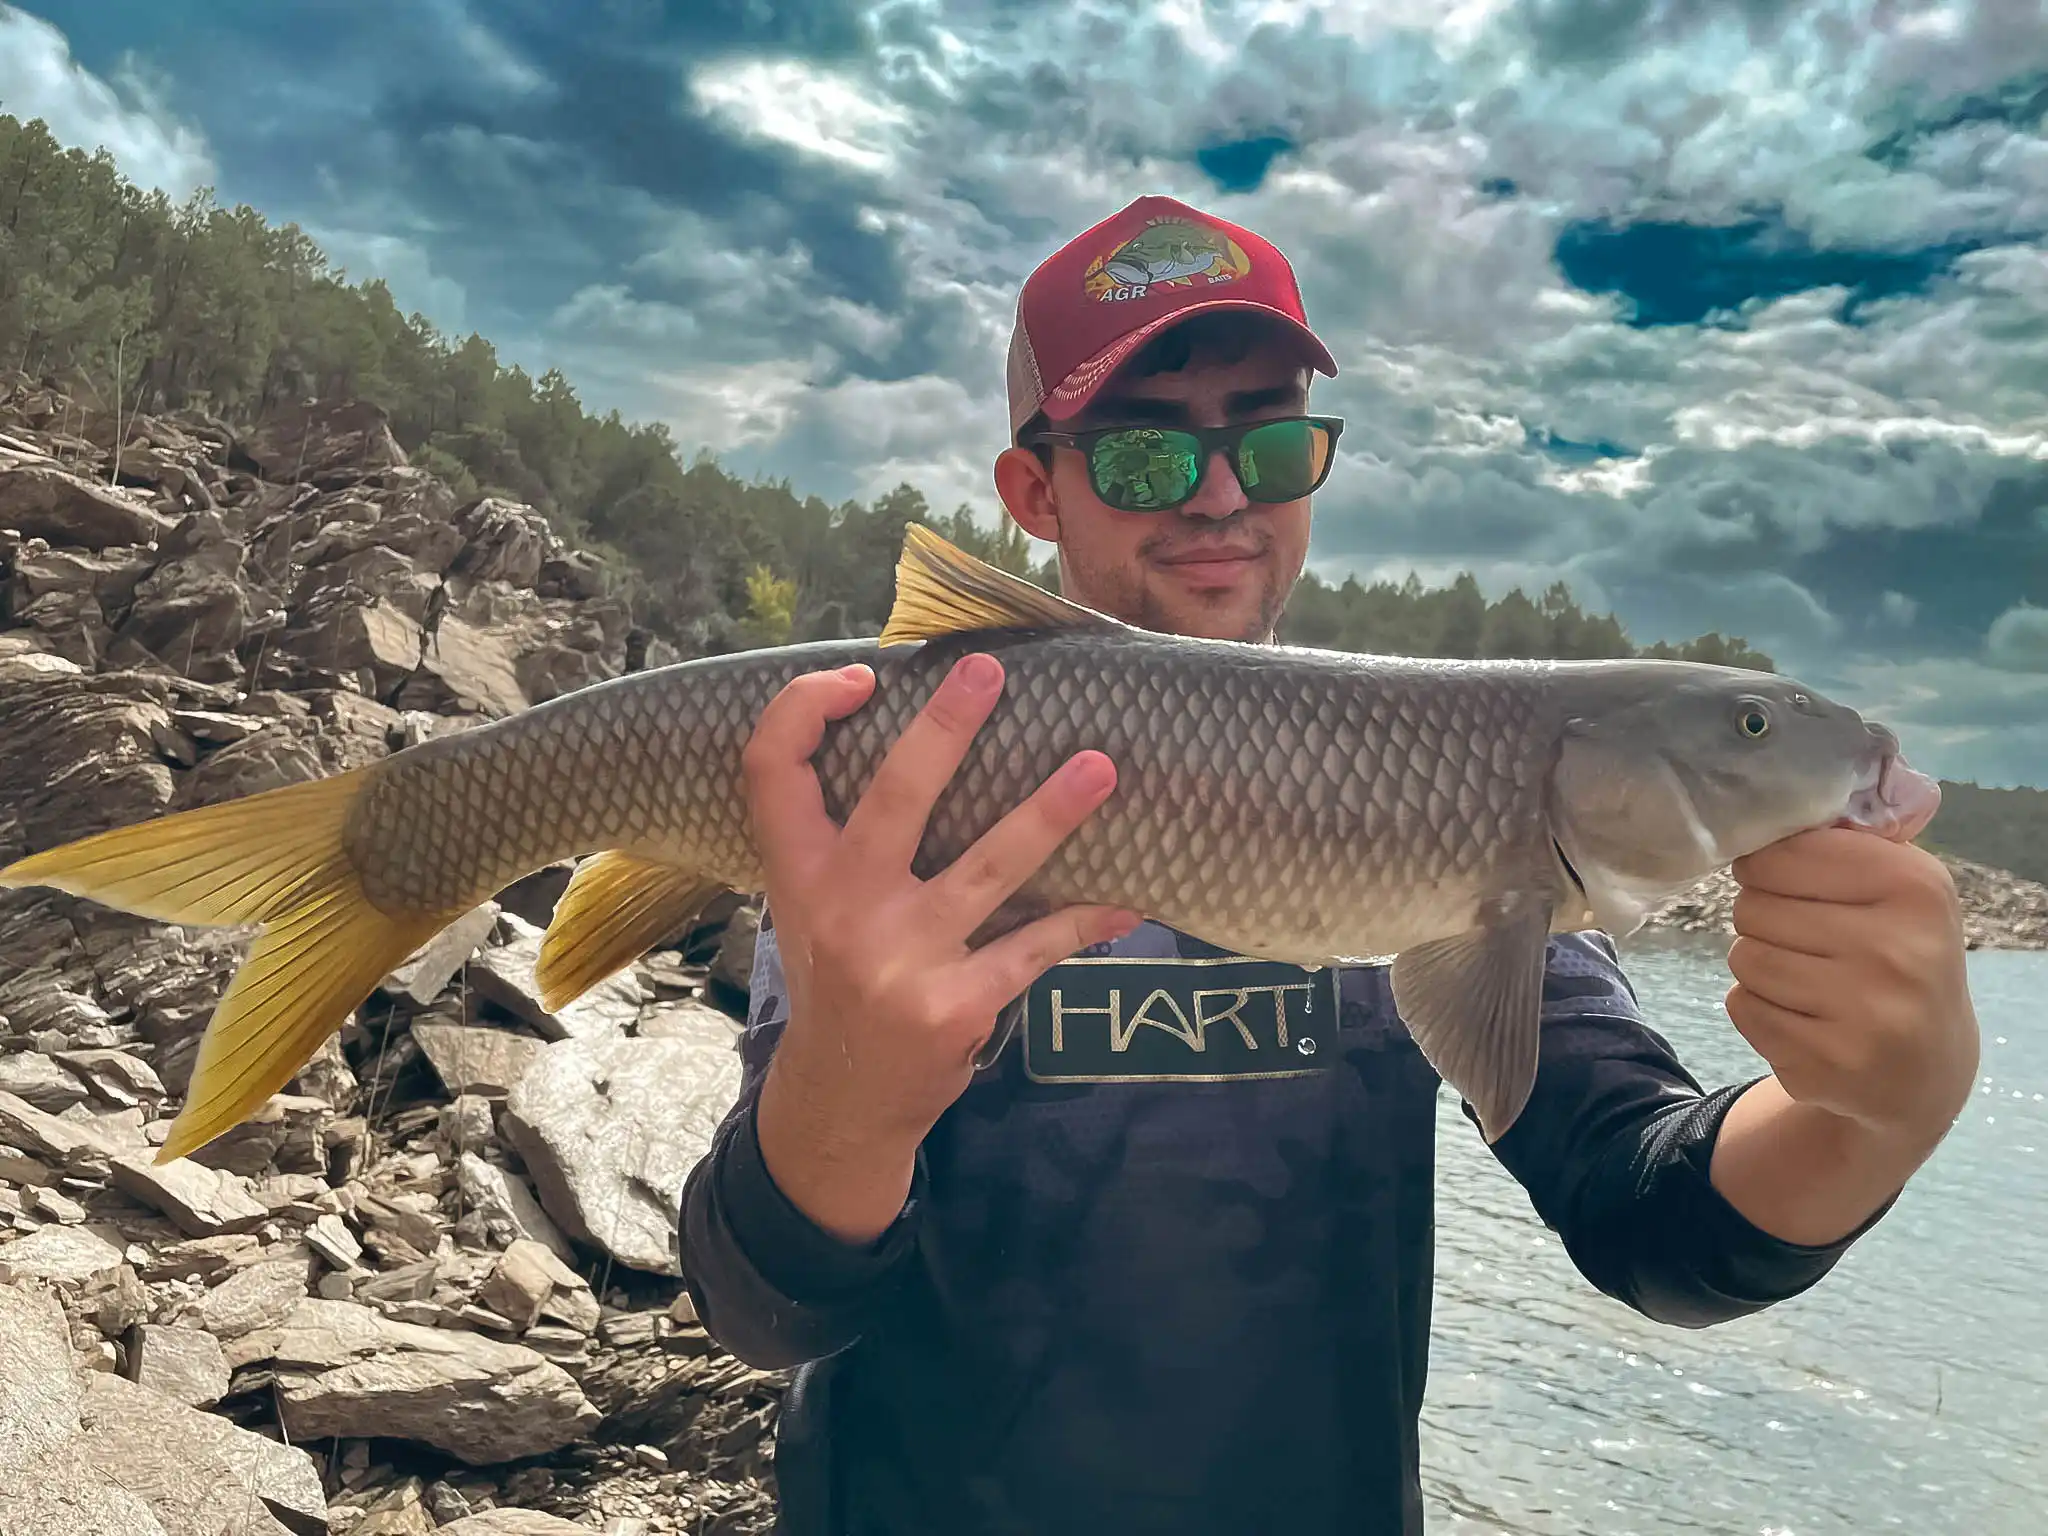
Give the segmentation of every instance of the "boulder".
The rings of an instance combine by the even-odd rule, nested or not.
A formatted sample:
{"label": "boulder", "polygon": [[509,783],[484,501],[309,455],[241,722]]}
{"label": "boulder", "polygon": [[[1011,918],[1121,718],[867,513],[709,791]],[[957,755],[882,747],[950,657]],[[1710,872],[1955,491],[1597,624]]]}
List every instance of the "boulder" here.
{"label": "boulder", "polygon": [[168,1536],[164,1526],[140,1497],[100,1470],[80,1448],[83,1384],[74,1366],[68,1326],[62,1309],[48,1293],[0,1285],[0,1531],[9,1536]]}
{"label": "boulder", "polygon": [[245,1179],[235,1173],[216,1170],[190,1158],[179,1158],[159,1166],[150,1155],[130,1153],[111,1159],[112,1183],[126,1195],[167,1215],[183,1232],[195,1237],[248,1230],[260,1224],[268,1214],[267,1208],[251,1194]]}
{"label": "boulder", "polygon": [[625,1265],[665,1275],[680,1274],[676,1243],[679,1199],[686,1174],[705,1154],[717,1125],[736,1100],[742,1065],[731,1040],[599,1038],[565,1041],[545,1048],[507,1100],[504,1131],[528,1167],[545,1210],[574,1238],[602,1247]]}
{"label": "boulder", "polygon": [[463,1025],[420,1021],[413,1024],[412,1035],[452,1096],[477,1095],[502,1100],[520,1079],[545,1043],[528,1035],[487,1025]]}
{"label": "boulder", "polygon": [[388,413],[365,400],[288,405],[272,411],[252,432],[237,441],[237,450],[274,480],[322,483],[357,480],[383,468],[406,465],[406,457],[389,428]]}
{"label": "boulder", "polygon": [[0,468],[0,525],[29,538],[42,538],[55,545],[98,551],[113,547],[152,543],[172,526],[168,518],[118,492],[88,482],[51,466],[24,465]]}
{"label": "boulder", "polygon": [[207,1408],[218,1402],[228,1391],[231,1376],[220,1344],[212,1335],[197,1329],[173,1325],[143,1324],[137,1328],[131,1346],[130,1370],[136,1383],[162,1396],[195,1408]]}
{"label": "boulder", "polygon": [[473,1466],[544,1454],[576,1441],[595,1429],[600,1417],[565,1371],[531,1350],[460,1331],[395,1322],[354,1303],[310,1299],[300,1303],[282,1331],[275,1350],[276,1383],[284,1426],[294,1440],[366,1435],[419,1441]]}

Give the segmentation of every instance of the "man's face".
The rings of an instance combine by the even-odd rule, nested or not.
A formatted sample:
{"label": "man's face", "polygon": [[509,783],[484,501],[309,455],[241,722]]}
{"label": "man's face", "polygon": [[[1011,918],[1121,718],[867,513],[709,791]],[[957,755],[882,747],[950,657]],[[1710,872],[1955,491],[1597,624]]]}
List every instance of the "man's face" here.
{"label": "man's face", "polygon": [[[1169,512],[1126,512],[1105,504],[1094,492],[1085,458],[1077,449],[1056,447],[1049,477],[1031,453],[1013,447],[998,462],[997,479],[1007,505],[1028,533],[1060,544],[1063,591],[1078,602],[1149,629],[1198,637],[1251,641],[1269,640],[1305,559],[1311,523],[1310,500],[1270,505],[1248,500],[1220,449],[1210,457],[1195,497]],[[1107,426],[1221,426],[1301,414],[1306,408],[1307,371],[1278,338],[1255,345],[1232,361],[1198,349],[1180,371],[1112,378],[1082,416],[1059,429],[1076,433]]]}

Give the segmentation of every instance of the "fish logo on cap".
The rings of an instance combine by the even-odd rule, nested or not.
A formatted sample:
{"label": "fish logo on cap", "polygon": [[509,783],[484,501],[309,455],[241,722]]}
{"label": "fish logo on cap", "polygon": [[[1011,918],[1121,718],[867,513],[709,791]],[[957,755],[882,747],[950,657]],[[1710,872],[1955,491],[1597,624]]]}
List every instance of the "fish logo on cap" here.
{"label": "fish logo on cap", "polygon": [[1094,260],[1084,272],[1084,290],[1092,301],[1111,303],[1145,298],[1156,287],[1215,286],[1239,280],[1251,271],[1251,261],[1241,245],[1222,231],[1177,216],[1151,220],[1145,229]]}

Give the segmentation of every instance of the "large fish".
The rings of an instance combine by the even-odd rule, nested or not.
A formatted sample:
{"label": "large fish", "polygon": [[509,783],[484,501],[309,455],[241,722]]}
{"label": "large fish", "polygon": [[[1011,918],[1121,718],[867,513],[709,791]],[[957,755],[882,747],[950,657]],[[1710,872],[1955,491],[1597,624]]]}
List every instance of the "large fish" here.
{"label": "large fish", "polygon": [[1522,1110],[1535,1075],[1546,934],[1594,925],[1626,936],[1658,900],[1736,858],[1801,829],[1844,823],[1909,838],[1933,815],[1939,789],[1903,763],[1893,733],[1781,676],[1666,661],[1530,662],[1413,660],[1173,637],[1127,626],[974,560],[923,527],[910,528],[898,566],[896,604],[880,639],[798,645],[686,662],[597,684],[496,722],[413,746],[367,767],[84,838],[0,869],[0,886],[48,886],[167,922],[260,925],[260,935],[206,1028],[186,1100],[158,1156],[179,1157],[230,1128],[283,1086],[385,975],[447,924],[531,870],[584,855],[546,933],[537,975],[545,1007],[559,1008],[675,931],[719,892],[763,887],[741,780],[741,752],[765,704],[797,674],[862,661],[878,674],[871,700],[829,730],[815,758],[829,810],[841,818],[958,655],[977,647],[999,654],[1008,675],[1001,699],[929,820],[914,868],[928,875],[950,862],[1078,749],[1099,748],[1117,765],[1118,788],[982,932],[982,940],[1058,903],[1114,903],[1246,954],[1316,966],[1390,959],[1394,1000],[1421,1049],[1496,1140]]}

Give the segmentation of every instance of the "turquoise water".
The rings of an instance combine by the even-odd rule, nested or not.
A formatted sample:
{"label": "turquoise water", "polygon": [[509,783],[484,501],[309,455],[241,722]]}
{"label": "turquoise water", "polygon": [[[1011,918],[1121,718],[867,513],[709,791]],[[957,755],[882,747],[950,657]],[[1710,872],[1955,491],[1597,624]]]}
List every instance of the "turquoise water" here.
{"label": "turquoise water", "polygon": [[[2048,955],[1980,952],[1970,957],[1971,985],[1985,1039],[1978,1092],[1956,1129],[1888,1217],[1813,1291],[1754,1317],[1699,1332],[1658,1327],[1586,1285],[1446,1094],[1441,1105],[1437,1328],[1421,1449],[1431,1532],[1511,1532],[1542,1536],[1667,1536],[1667,1532],[1786,1536],[1903,1531],[1943,1536],[2039,1536],[2048,1530],[2048,1030],[2042,1027]],[[1726,947],[1701,941],[1635,946],[1625,957],[1649,1015],[1709,1087],[1766,1070],[1722,1013]]]}

